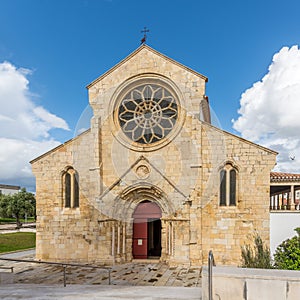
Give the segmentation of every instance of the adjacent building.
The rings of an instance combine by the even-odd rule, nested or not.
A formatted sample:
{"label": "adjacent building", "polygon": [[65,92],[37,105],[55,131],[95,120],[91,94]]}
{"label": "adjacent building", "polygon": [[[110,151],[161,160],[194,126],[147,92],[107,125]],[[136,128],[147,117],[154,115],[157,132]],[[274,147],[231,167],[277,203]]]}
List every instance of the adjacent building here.
{"label": "adjacent building", "polygon": [[20,186],[11,185],[1,184],[0,185],[0,196],[1,194],[5,195],[14,194],[19,192],[20,190]]}

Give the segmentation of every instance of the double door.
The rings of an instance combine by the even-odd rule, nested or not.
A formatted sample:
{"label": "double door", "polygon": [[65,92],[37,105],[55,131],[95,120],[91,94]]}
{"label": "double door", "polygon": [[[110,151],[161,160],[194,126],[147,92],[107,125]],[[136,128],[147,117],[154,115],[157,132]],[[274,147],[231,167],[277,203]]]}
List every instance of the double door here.
{"label": "double door", "polygon": [[161,256],[161,211],[158,205],[152,202],[143,202],[138,205],[133,215],[133,258],[138,259],[157,258]]}

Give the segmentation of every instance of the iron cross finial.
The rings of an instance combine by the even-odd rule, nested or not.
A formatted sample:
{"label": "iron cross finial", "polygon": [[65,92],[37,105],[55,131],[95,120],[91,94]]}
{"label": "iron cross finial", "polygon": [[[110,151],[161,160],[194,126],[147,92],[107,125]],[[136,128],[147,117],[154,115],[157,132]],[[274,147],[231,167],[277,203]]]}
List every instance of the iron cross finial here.
{"label": "iron cross finial", "polygon": [[149,28],[148,30],[147,27],[143,27],[145,28],[140,32],[143,33],[144,33],[144,35],[142,39],[141,40],[141,44],[145,44],[146,42],[147,37],[146,33],[149,32]]}

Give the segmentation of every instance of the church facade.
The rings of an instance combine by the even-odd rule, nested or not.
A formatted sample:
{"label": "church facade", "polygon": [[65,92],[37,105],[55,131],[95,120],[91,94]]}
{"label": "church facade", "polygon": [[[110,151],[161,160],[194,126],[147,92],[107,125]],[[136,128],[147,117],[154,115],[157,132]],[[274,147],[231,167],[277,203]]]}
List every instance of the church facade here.
{"label": "church facade", "polygon": [[205,93],[206,77],[171,59],[146,45],[142,45],[131,54],[88,86],[89,103],[93,110],[90,129],[69,141],[35,159],[31,163],[36,178],[37,224],[36,259],[70,262],[95,262],[103,264],[123,263],[140,259],[159,259],[171,265],[185,264],[198,265],[206,263],[209,250],[213,250],[217,264],[236,265],[240,263],[240,248],[256,230],[267,244],[269,240],[269,209],[270,171],[275,166],[276,153],[211,125],[209,103]]}

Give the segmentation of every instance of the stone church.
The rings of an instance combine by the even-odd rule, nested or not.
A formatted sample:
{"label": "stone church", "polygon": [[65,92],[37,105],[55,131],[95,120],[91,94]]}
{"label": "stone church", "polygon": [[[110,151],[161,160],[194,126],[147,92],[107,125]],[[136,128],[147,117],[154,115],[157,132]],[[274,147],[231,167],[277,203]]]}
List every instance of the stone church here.
{"label": "stone church", "polygon": [[274,166],[277,153],[215,127],[211,123],[209,103],[205,91],[206,77],[144,44],[87,86],[89,103],[93,110],[90,129],[30,162],[36,178],[37,224],[36,258],[42,260],[72,262],[96,262],[102,264],[111,264],[142,260],[158,259],[171,265],[201,265],[206,263],[209,250],[213,250],[217,264],[236,265],[240,263],[241,247],[256,230],[267,244],[269,240],[269,209],[270,171]]}

